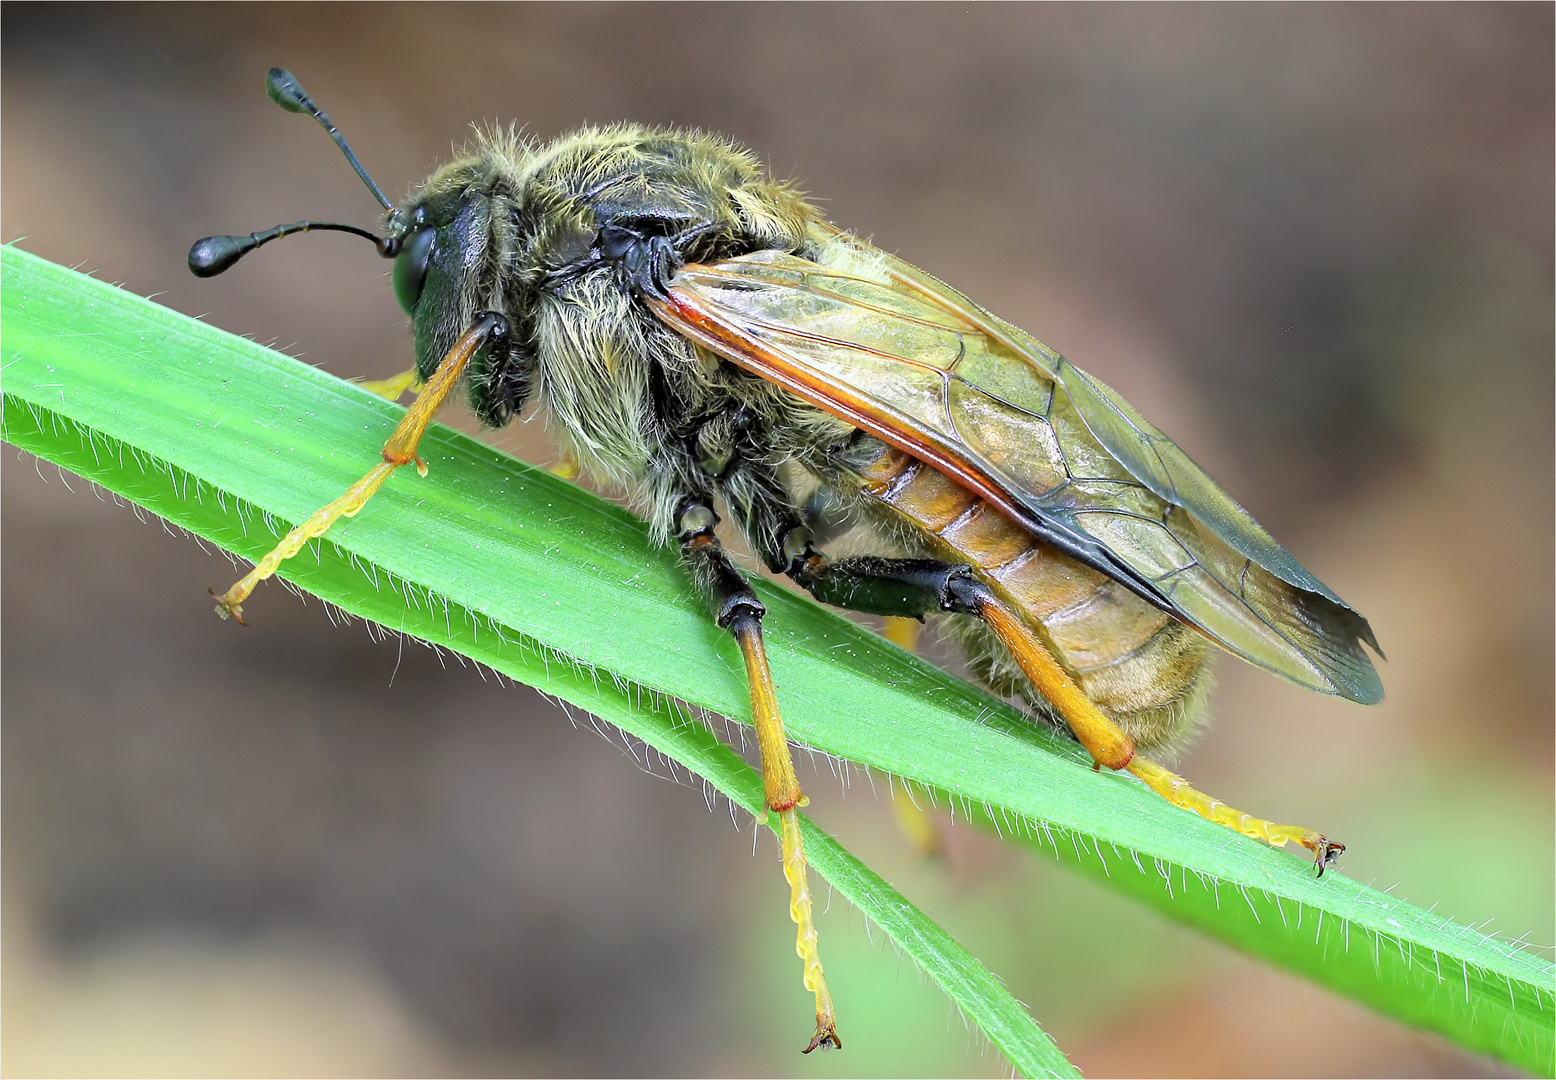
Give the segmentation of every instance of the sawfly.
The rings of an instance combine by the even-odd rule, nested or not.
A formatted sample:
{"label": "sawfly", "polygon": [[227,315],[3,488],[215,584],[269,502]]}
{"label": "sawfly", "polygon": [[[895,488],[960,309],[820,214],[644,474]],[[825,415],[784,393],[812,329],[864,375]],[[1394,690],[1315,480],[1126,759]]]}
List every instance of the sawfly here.
{"label": "sawfly", "polygon": [[[397,206],[386,198],[334,126],[285,69],[271,69],[266,91],[284,109],[310,115],[326,129],[385,210],[382,235],[344,224],[302,221],[250,235],[205,237],[190,249],[189,268],[200,277],[222,273],[253,248],[298,231],[341,230],[369,238],[392,264],[393,291],[414,326],[416,368],[379,390],[421,389],[372,471],[299,527],[218,600],[218,613],[237,618],[254,587],[342,516],[355,515],[398,467],[415,462],[418,442],[440,404],[460,384],[481,423],[499,427],[533,404],[544,410],[568,457],[601,481],[630,491],[658,543],[677,545],[692,584],[744,655],[768,809],[777,817],[806,987],[815,994],[817,1027],[807,1050],[841,1046],[818,951],[797,810],[803,804],[763,643],[763,606],[717,535],[724,514],[762,562],[827,605],[890,617],[941,615],[980,678],[1086,748],[1098,767],[1130,771],[1170,802],[1260,840],[1309,848],[1321,873],[1344,847],[1309,829],[1274,824],[1231,809],[1144,756],[1181,740],[1201,715],[1215,646],[1307,688],[1368,704],[1382,700],[1381,682],[1363,645],[1379,648],[1367,621],[1307,571],[1178,447],[1104,384],[935,278],[830,224],[796,188],[771,180],[750,153],[714,135],[625,124],[583,130],[544,144],[489,130]],[[874,552],[832,559],[822,546],[850,522],[868,529]]]}

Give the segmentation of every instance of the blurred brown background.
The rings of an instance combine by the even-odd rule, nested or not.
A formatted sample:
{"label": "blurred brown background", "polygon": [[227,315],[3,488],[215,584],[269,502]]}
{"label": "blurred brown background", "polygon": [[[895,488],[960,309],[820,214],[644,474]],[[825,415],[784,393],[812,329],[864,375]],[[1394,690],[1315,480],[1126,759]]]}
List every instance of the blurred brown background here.
{"label": "blurred brown background", "polygon": [[[1334,6],[40,6],[5,4],[3,31],[3,238],[349,376],[386,376],[408,365],[409,337],[377,259],[359,240],[325,234],[289,240],[204,283],[183,268],[193,238],[311,217],[373,225],[376,206],[316,125],[271,106],[261,87],[267,66],[290,66],[393,196],[423,177],[476,120],[518,120],[540,137],[615,118],[705,127],[735,136],[821,198],[833,218],[953,283],[1104,378],[1173,435],[1323,579],[1370,617],[1387,651],[1387,703],[1369,711],[1296,690],[1235,661],[1222,663],[1216,727],[1182,762],[1186,773],[1228,801],[1345,838],[1344,872],[1494,932],[1552,944],[1552,6],[1545,4]],[[587,1074],[1004,1075],[1007,1068],[918,974],[838,902],[822,924],[848,1051],[800,1058],[808,1024],[776,860],[681,776],[650,768],[538,697],[329,621],[319,605],[263,590],[247,633],[214,622],[203,589],[227,582],[228,563],[8,450],[4,453],[4,1071],[18,1074]],[[818,817],[985,959],[1090,1075],[1465,1075],[1497,1068],[1248,961],[973,830],[952,828],[945,862],[925,865],[908,849],[867,781],[842,788],[824,764],[806,778]],[[533,460],[550,460],[530,434],[492,436]]]}

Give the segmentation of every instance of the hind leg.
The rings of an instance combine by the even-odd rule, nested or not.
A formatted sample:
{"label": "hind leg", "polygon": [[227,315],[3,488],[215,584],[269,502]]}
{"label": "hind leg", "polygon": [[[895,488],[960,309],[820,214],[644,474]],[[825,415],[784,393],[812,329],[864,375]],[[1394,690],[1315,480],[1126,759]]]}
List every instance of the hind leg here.
{"label": "hind leg", "polygon": [[1319,876],[1344,850],[1344,845],[1305,827],[1278,825],[1242,812],[1190,786],[1185,779],[1135,753],[1133,741],[1090,701],[1027,621],[1007,606],[981,581],[960,589],[957,601],[967,612],[984,620],[995,632],[1030,681],[1054,707],[1097,763],[1113,769],[1127,769],[1169,802],[1250,837],[1281,847],[1293,840],[1313,853]]}
{"label": "hind leg", "polygon": [[977,617],[992,630],[1042,697],[1052,706],[1099,767],[1130,771],[1169,802],[1248,836],[1280,847],[1293,841],[1312,852],[1320,876],[1345,846],[1305,827],[1277,825],[1235,809],[1191,787],[1186,780],[1136,753],[1134,741],[1091,701],[1026,618],[1002,600],[971,568],[927,559],[898,559],[863,556],[833,561],[814,549],[803,526],[795,526],[774,546],[788,556],[787,573],[824,603],[890,616],[915,617],[936,609]]}

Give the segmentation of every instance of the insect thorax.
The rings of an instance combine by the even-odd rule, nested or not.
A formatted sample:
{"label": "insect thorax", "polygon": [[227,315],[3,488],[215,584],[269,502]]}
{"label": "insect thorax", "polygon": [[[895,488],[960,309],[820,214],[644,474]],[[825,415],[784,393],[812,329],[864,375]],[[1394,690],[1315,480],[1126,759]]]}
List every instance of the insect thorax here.
{"label": "insect thorax", "polygon": [[[680,261],[714,261],[764,249],[814,255],[816,212],[794,189],[769,180],[751,154],[717,137],[624,125],[582,131],[543,145],[521,140],[510,131],[480,132],[469,150],[436,172],[396,213],[398,220],[423,220],[436,228],[436,242],[413,318],[419,368],[426,375],[478,310],[500,310],[514,329],[506,347],[472,365],[469,394],[472,409],[484,423],[500,426],[537,398],[558,437],[592,473],[619,486],[665,488],[674,480],[701,486],[735,455],[755,453],[778,463],[804,454],[821,428],[837,439],[840,425],[762,380],[702,352],[658,323],[602,250],[607,228],[670,240]],[[644,507],[661,527],[664,514],[649,495]]]}

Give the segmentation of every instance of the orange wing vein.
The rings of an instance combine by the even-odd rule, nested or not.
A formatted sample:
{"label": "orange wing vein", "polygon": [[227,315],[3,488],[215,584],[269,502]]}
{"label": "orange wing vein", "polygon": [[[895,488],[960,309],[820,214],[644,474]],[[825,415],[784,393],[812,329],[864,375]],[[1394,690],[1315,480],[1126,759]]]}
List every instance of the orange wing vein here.
{"label": "orange wing vein", "polygon": [[679,334],[933,466],[987,500],[1044,542],[1096,568],[1255,664],[1307,687],[1366,703],[1382,700],[1381,682],[1361,643],[1378,648],[1367,622],[1318,581],[1174,444],[1108,388],[1032,338],[911,265],[850,239],[860,270],[856,273],[769,250],[711,265],[686,265],[671,280],[668,301],[650,301],[656,315]]}

